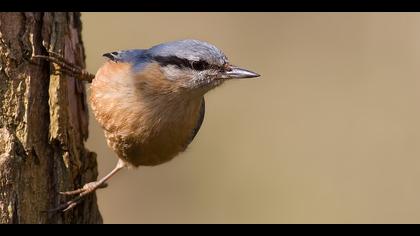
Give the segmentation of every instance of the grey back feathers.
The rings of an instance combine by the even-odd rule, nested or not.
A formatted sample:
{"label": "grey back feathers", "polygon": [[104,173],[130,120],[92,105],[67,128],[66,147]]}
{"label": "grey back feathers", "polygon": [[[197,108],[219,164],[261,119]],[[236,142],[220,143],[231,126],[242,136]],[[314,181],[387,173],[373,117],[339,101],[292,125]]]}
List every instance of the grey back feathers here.
{"label": "grey back feathers", "polygon": [[137,61],[142,61],[146,59],[147,59],[147,55],[144,52],[147,50],[138,49],[135,49],[131,50],[124,50],[116,51],[108,53],[103,54],[104,57],[106,57],[115,62],[124,62],[131,63]]}

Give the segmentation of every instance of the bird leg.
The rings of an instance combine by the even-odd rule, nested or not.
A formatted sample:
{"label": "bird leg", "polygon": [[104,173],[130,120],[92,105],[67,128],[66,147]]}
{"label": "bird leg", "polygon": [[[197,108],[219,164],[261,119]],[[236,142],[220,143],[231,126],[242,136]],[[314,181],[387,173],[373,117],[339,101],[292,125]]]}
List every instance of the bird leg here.
{"label": "bird leg", "polygon": [[64,192],[60,192],[61,195],[78,195],[78,196],[69,201],[66,202],[62,204],[56,208],[49,210],[49,212],[56,212],[58,211],[65,212],[73,208],[79,203],[82,201],[85,196],[89,194],[94,193],[97,189],[106,187],[106,182],[119,171],[125,167],[126,167],[126,164],[120,159],[117,164],[116,166],[111,172],[101,179],[97,181],[88,183],[86,184],[81,188],[71,191]]}
{"label": "bird leg", "polygon": [[92,82],[92,81],[95,77],[95,75],[88,72],[82,68],[75,64],[68,61],[61,55],[57,53],[50,51],[49,50],[49,55],[33,55],[32,58],[37,58],[46,60],[56,64],[60,66],[60,70],[83,81]]}

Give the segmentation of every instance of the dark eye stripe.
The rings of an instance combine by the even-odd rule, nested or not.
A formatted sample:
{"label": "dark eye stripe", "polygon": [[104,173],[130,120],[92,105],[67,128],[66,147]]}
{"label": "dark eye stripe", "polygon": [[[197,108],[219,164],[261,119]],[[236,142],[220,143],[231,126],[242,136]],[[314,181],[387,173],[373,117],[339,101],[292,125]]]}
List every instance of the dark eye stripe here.
{"label": "dark eye stripe", "polygon": [[161,56],[156,56],[152,58],[162,66],[173,65],[174,65],[180,68],[192,68],[192,69],[200,71],[205,70],[211,67],[210,64],[205,61],[202,60],[198,61],[192,61],[174,56],[169,56],[165,57]]}
{"label": "dark eye stripe", "polygon": [[192,68],[199,71],[205,70],[209,68],[210,68],[209,62],[208,64],[206,61],[201,60],[199,61],[195,61],[191,62],[192,64]]}
{"label": "dark eye stripe", "polygon": [[156,56],[152,58],[162,66],[173,65],[180,67],[190,67],[190,63],[189,60],[180,58],[175,56],[169,56],[165,57],[161,56]]}

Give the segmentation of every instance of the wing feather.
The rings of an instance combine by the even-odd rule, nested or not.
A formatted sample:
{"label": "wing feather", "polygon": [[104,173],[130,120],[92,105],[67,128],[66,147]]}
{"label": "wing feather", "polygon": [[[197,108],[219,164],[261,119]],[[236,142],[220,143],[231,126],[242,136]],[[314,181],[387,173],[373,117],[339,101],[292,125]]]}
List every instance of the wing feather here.
{"label": "wing feather", "polygon": [[192,132],[192,135],[188,143],[189,144],[191,143],[196,136],[201,127],[202,124],[204,119],[205,113],[205,101],[203,96],[201,104],[199,117],[197,121],[197,123],[195,127]]}

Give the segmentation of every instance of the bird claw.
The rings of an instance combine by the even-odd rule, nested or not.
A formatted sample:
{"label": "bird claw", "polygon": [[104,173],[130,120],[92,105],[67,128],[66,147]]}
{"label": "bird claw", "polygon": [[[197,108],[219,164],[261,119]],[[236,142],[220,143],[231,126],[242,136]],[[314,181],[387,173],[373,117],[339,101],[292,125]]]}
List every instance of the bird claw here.
{"label": "bird claw", "polygon": [[83,187],[72,191],[60,192],[58,193],[61,195],[70,195],[83,194],[84,192],[88,192],[87,194],[91,192],[92,192],[97,189],[105,188],[109,185],[107,183],[103,183],[98,185],[98,183],[96,182],[92,182],[85,184]]}
{"label": "bird claw", "polygon": [[82,188],[71,191],[63,192],[58,192],[62,195],[78,195],[78,196],[69,201],[66,202],[53,209],[47,211],[51,213],[58,212],[65,212],[73,208],[79,204],[85,196],[90,194],[94,192],[98,189],[107,187],[106,183],[91,182],[86,184],[85,184]]}
{"label": "bird claw", "polygon": [[82,188],[71,191],[64,192],[60,192],[61,195],[78,195],[71,200],[64,203],[53,209],[46,211],[47,212],[52,213],[61,212],[65,212],[73,208],[82,201],[85,196],[89,194],[93,193],[98,189],[107,187],[107,185],[106,181],[107,181],[115,174],[120,170],[125,167],[126,167],[126,164],[120,159],[116,167],[107,175],[100,180],[98,181],[92,182],[85,184]]}
{"label": "bird claw", "polygon": [[60,205],[56,208],[48,210],[49,213],[63,212],[63,213],[68,211],[76,206],[81,202],[82,198],[82,197],[79,196],[75,198]]}

